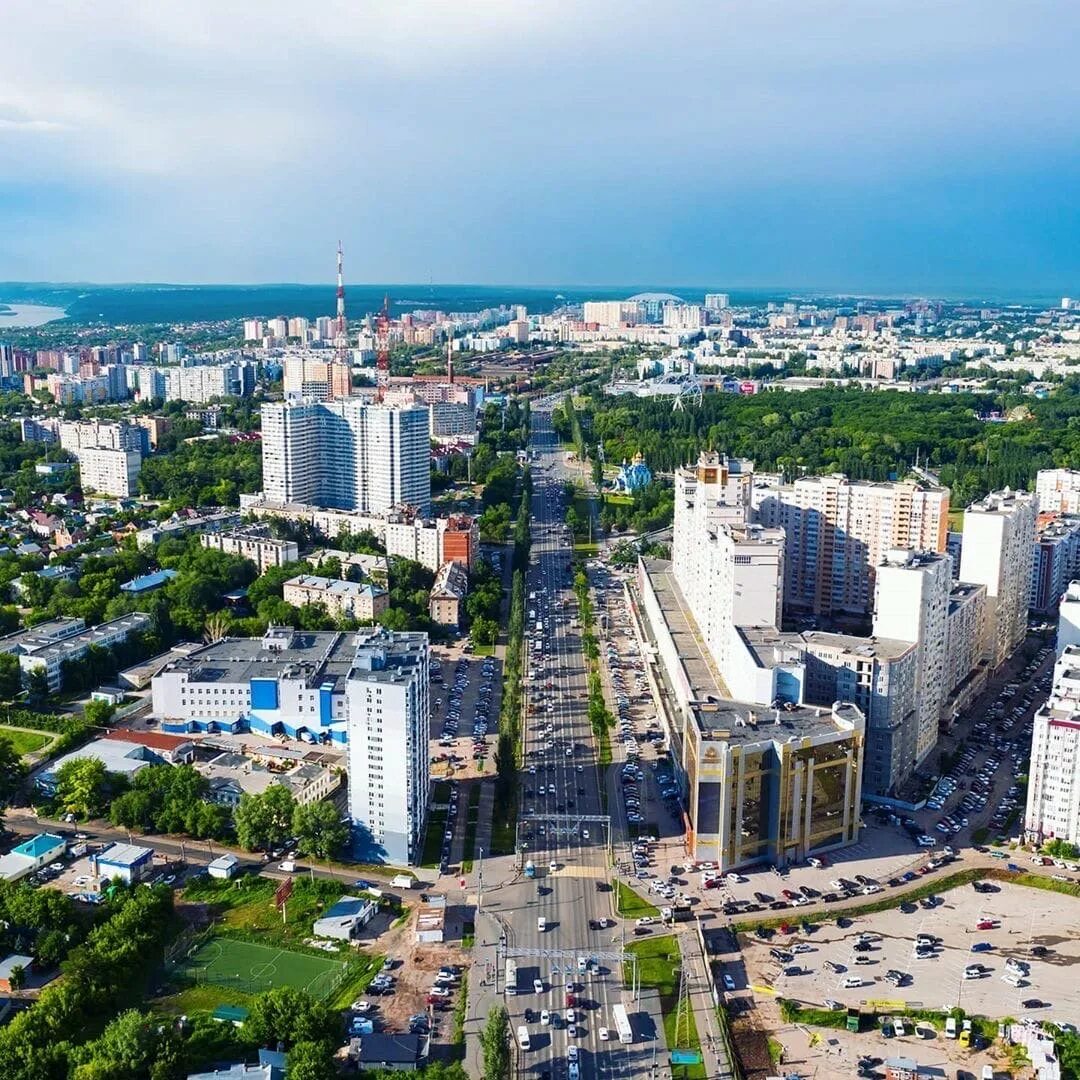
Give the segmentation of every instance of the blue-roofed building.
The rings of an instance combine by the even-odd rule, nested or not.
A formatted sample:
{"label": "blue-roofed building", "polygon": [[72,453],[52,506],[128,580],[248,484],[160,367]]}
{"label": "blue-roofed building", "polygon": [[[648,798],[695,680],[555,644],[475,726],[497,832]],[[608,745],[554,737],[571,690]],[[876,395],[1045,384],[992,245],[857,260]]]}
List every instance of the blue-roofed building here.
{"label": "blue-roofed building", "polygon": [[378,910],[378,902],[371,898],[363,898],[355,896],[345,896],[340,899],[318,919],[313,923],[313,933],[315,937],[349,941],[357,936],[359,932],[374,916]]}
{"label": "blue-roofed building", "polygon": [[136,884],[153,869],[153,849],[133,844],[115,843],[98,855],[91,857],[91,863],[95,868],[97,876],[110,880],[118,878],[126,884]]}
{"label": "blue-roofed building", "polygon": [[236,1063],[213,1071],[188,1074],[187,1080],[284,1080],[286,1075],[287,1057],[284,1052],[260,1049],[258,1064]]}
{"label": "blue-roofed building", "polygon": [[10,853],[0,857],[0,881],[16,881],[61,858],[66,850],[66,842],[64,838],[53,834],[45,833],[33,837],[12,849]]}
{"label": "blue-roofed building", "polygon": [[165,569],[138,577],[120,586],[121,591],[134,595],[141,595],[161,587],[177,575],[177,571],[170,569]]}

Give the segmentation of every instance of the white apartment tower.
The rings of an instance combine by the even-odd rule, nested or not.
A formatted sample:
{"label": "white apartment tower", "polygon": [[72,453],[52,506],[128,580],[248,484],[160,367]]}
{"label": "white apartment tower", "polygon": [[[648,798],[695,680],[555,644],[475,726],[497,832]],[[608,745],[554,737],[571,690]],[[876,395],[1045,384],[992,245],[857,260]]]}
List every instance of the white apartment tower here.
{"label": "white apartment tower", "polygon": [[1072,581],[1068,585],[1061,599],[1059,607],[1059,620],[1056,644],[1056,654],[1059,658],[1068,646],[1080,646],[1080,581]]}
{"label": "white apartment tower", "polygon": [[1070,843],[1080,843],[1080,647],[1071,645],[1066,647],[1055,666],[1053,689],[1050,698],[1034,715],[1028,787],[1024,826],[1026,840],[1040,844],[1052,839],[1060,839]]}
{"label": "white apartment tower", "polygon": [[266,404],[262,411],[264,498],[274,504],[301,503],[376,514],[407,504],[425,515],[430,511],[430,462],[428,409],[418,406],[390,407],[352,398],[333,402],[290,402]]}
{"label": "white apartment tower", "polygon": [[947,555],[904,549],[891,549],[877,569],[873,631],[875,637],[914,643],[917,647],[915,676],[917,725],[915,744],[915,764],[924,759],[937,743],[939,721],[950,690],[947,649],[950,601],[953,586],[951,558]]}
{"label": "white apartment tower", "polygon": [[757,483],[752,492],[755,519],[768,526],[783,528],[787,539],[784,602],[792,607],[825,615],[836,613],[867,614],[873,605],[875,571],[891,548],[904,548],[941,553],[946,550],[949,501],[949,490],[910,482],[898,483],[853,481],[842,475],[798,478],[793,484]]}
{"label": "white apartment tower", "polygon": [[1036,493],[1040,512],[1053,512],[1065,514],[1080,514],[1080,470],[1065,469],[1038,470],[1036,480]]}
{"label": "white apartment tower", "polygon": [[784,532],[746,523],[753,466],[748,462],[703,453],[696,469],[677,472],[673,548],[673,573],[691,608],[709,650],[723,673],[730,655],[734,627],[776,627],[780,625],[784,555]]}
{"label": "white apartment tower", "polygon": [[381,628],[357,637],[355,657],[347,681],[349,815],[359,834],[358,845],[361,849],[373,847],[381,860],[402,865],[418,862],[422,850],[427,817],[429,766],[429,659],[426,633],[392,633]]}
{"label": "white apartment tower", "polygon": [[997,669],[1022,642],[1026,634],[1038,500],[1032,493],[1005,490],[988,495],[965,511],[960,573],[961,581],[985,585],[987,592],[986,640],[983,651],[992,669]]}

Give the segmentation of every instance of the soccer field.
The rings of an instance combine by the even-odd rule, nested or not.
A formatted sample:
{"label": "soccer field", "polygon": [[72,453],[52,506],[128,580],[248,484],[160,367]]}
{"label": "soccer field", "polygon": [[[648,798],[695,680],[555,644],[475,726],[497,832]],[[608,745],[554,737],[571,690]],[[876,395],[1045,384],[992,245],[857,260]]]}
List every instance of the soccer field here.
{"label": "soccer field", "polygon": [[175,970],[182,975],[195,981],[229,987],[248,993],[256,993],[282,986],[305,990],[316,998],[326,998],[341,984],[349,965],[341,960],[284,950],[276,947],[221,937],[212,937],[196,946],[176,963]]}

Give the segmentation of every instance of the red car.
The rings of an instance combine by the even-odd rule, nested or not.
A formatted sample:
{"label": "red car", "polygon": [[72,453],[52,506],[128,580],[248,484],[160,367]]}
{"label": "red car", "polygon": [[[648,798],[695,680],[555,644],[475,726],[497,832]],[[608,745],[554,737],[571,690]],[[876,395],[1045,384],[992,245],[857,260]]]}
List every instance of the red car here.
{"label": "red car", "polygon": [[718,888],[721,884],[721,880],[718,878],[705,879],[704,886],[705,889],[711,889]]}
{"label": "red car", "polygon": [[782,895],[789,900],[793,900],[797,898],[798,894],[788,889],[782,889]]}
{"label": "red car", "polygon": [[986,920],[984,919],[976,924],[976,929],[981,930],[988,930],[998,928],[999,924],[996,920]]}
{"label": "red car", "polygon": [[787,935],[793,933],[795,928],[788,924],[781,924],[779,928],[780,933]]}

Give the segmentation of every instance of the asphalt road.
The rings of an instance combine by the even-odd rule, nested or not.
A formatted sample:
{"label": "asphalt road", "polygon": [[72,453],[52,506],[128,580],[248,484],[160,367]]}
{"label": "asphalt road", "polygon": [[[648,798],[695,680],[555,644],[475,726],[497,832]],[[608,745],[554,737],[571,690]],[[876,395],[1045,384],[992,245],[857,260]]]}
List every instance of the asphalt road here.
{"label": "asphalt road", "polygon": [[[522,784],[522,833],[537,874],[534,880],[514,871],[513,860],[499,860],[485,872],[485,879],[502,883],[484,894],[483,908],[498,918],[517,969],[518,994],[504,997],[514,1032],[525,1023],[525,1009],[531,1010],[530,1049],[516,1053],[519,1075],[568,1077],[568,1047],[577,1045],[581,1076],[628,1076],[647,1070],[649,1057],[641,1040],[626,1046],[617,1041],[612,1008],[625,999],[622,972],[616,956],[623,948],[623,929],[614,927],[606,828],[580,818],[605,814],[600,794],[604,783],[587,714],[587,689],[579,629],[570,624],[577,615],[570,574],[571,542],[563,527],[562,486],[567,476],[547,412],[533,408],[531,447],[541,455],[533,468],[532,559],[528,578],[526,607],[530,662],[527,691],[531,707],[524,736],[526,767]],[[568,983],[577,1002],[572,1036],[565,1006]],[[558,833],[544,815],[577,817]],[[586,974],[579,973],[578,957],[599,957]],[[541,621],[542,654],[531,647]],[[606,1042],[598,1037],[602,1026],[612,1034]],[[609,925],[604,929],[589,929],[603,918]],[[505,959],[498,984],[505,991]],[[549,1024],[538,1022],[542,1010],[549,1012]],[[543,992],[533,990],[534,979],[542,980]]]}

